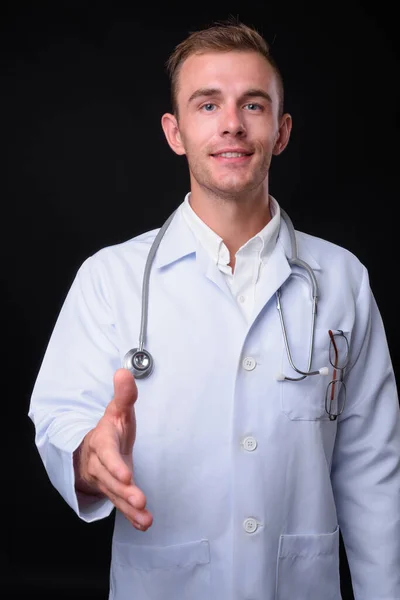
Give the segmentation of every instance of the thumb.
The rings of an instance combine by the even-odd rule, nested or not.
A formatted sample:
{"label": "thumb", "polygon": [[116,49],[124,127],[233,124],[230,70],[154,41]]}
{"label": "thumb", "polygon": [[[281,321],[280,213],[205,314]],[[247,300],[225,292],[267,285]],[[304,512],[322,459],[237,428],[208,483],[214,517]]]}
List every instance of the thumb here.
{"label": "thumb", "polygon": [[136,402],[138,395],[138,391],[134,376],[128,369],[121,368],[116,371],[113,378],[114,388],[113,408],[117,414],[121,416],[125,413],[131,415],[134,404]]}

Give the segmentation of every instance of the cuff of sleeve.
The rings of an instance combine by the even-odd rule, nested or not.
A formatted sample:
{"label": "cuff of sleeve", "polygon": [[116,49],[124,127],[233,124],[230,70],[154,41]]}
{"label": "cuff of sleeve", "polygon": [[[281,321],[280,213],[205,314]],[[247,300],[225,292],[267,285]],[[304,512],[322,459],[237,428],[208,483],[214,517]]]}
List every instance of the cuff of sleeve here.
{"label": "cuff of sleeve", "polygon": [[92,429],[93,425],[85,427],[78,432],[74,433],[74,439],[69,439],[68,445],[68,449],[61,449],[49,440],[47,442],[45,465],[50,481],[67,503],[81,519],[88,523],[108,517],[114,508],[114,506],[108,498],[100,498],[76,492],[75,487],[75,477],[73,463],[73,452],[80,444],[86,434]]}

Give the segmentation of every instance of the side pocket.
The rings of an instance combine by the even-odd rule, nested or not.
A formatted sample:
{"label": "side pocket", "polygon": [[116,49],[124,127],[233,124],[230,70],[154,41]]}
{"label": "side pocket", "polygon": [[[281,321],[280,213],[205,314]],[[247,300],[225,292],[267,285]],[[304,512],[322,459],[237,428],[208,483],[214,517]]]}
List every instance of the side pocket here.
{"label": "side pocket", "polygon": [[296,535],[284,534],[280,536],[277,566],[276,591],[276,600],[336,600],[341,600],[339,562],[339,528],[337,527],[334,532],[321,534],[304,534]]}
{"label": "side pocket", "polygon": [[114,541],[112,548],[111,582],[112,597],[118,600],[146,600],[150,598],[154,600],[162,600],[180,597],[195,600],[202,600],[210,596],[210,553],[208,539],[168,546],[157,546],[135,545]]}

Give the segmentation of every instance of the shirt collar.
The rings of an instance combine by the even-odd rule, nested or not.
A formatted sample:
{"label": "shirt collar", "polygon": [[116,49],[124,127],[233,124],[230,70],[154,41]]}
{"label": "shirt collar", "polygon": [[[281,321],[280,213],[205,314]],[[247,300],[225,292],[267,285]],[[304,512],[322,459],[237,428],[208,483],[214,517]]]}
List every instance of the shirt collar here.
{"label": "shirt collar", "polygon": [[[161,242],[160,248],[157,251],[154,258],[154,267],[161,268],[192,254],[196,254],[200,243],[189,226],[183,215],[183,210],[187,196],[186,195],[185,201],[180,204],[174,212],[172,220]],[[297,232],[299,236],[298,240],[299,244],[299,256],[304,260],[315,270],[321,269],[310,247],[308,240],[309,236]],[[281,217],[279,212],[279,225],[277,235],[277,243],[273,246],[280,249],[285,252],[286,256],[291,257],[291,252],[290,237],[289,237],[286,225]],[[274,211],[275,202],[279,209],[279,206],[273,198],[271,204],[271,211]],[[273,222],[272,218],[264,230]],[[263,229],[256,237],[261,234]],[[277,215],[274,213],[273,218]],[[197,218],[202,222],[196,214]],[[216,236],[215,232],[211,232]]]}
{"label": "shirt collar", "polygon": [[[185,221],[198,241],[204,248],[215,264],[227,265],[230,261],[230,256],[229,251],[222,238],[201,220],[190,205],[190,191],[186,196],[180,208],[183,217]],[[258,254],[259,260],[266,262],[272,251],[276,243],[280,227],[280,208],[276,200],[270,196],[270,207],[272,219],[269,222],[263,229],[250,239],[237,251],[237,255],[254,257],[254,252]]]}

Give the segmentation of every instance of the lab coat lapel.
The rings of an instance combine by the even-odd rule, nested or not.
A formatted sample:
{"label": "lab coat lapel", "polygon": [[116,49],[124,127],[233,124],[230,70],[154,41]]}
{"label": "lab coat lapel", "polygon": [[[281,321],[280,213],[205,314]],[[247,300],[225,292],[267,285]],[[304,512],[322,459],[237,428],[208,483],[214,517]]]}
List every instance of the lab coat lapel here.
{"label": "lab coat lapel", "polygon": [[[285,223],[281,220],[281,230],[275,247],[267,263],[261,273],[261,278],[257,286],[257,291],[254,310],[254,321],[258,315],[274,294],[287,279],[291,273],[291,268],[287,259],[291,254],[290,240]],[[224,275],[210,259],[203,248],[199,244],[196,250],[196,260],[199,267],[209,280],[219,287],[229,301],[236,305],[234,298]]]}
{"label": "lab coat lapel", "polygon": [[[220,289],[228,300],[234,304],[235,302],[228,284],[224,276],[194,236],[184,221],[178,206],[176,214],[166,232],[155,257],[155,268],[162,268],[191,254],[196,254],[196,264],[203,274]],[[287,258],[292,255],[289,233],[285,222],[281,218],[280,232],[274,249],[262,271],[257,287],[254,312],[254,321],[271,298],[289,277],[292,271]],[[300,242],[299,255],[309,263],[313,269],[320,269],[319,265],[304,245]]]}
{"label": "lab coat lapel", "polygon": [[196,241],[191,231],[184,221],[179,206],[176,210],[173,218],[162,239],[154,259],[154,264],[155,268],[160,269],[169,265],[187,256],[196,252]]}
{"label": "lab coat lapel", "polygon": [[287,280],[291,273],[291,268],[287,259],[284,245],[281,241],[281,233],[272,253],[269,258],[267,263],[262,270],[259,282],[257,283],[254,311],[254,322],[262,310],[282,284]]}
{"label": "lab coat lapel", "polygon": [[[262,270],[260,279],[257,285],[257,292],[254,311],[254,321],[271,298],[289,277],[293,270],[298,270],[297,267],[291,267],[288,258],[292,258],[292,249],[289,231],[285,221],[281,218],[279,235],[274,249],[266,264]],[[321,267],[313,255],[309,250],[303,235],[296,235],[299,256],[308,263],[311,268],[318,271]]]}
{"label": "lab coat lapel", "polygon": [[230,302],[234,302],[231,291],[226,281],[224,276],[218,268],[212,261],[202,246],[195,238],[189,227],[186,224],[178,207],[175,215],[164,235],[154,260],[155,268],[159,269],[167,266],[191,254],[196,254],[196,264],[200,271],[223,292]]}
{"label": "lab coat lapel", "polygon": [[[257,287],[257,295],[255,301],[254,320],[273,295],[291,274],[291,268],[288,261],[287,256],[291,256],[291,246],[289,233],[285,222],[281,218],[281,224],[278,239],[273,251],[267,263],[261,273],[261,278]],[[206,276],[209,279],[218,286],[231,301],[235,304],[233,296],[225,277],[215,263],[211,262],[209,257],[199,243],[196,250],[196,256],[197,264]]]}

